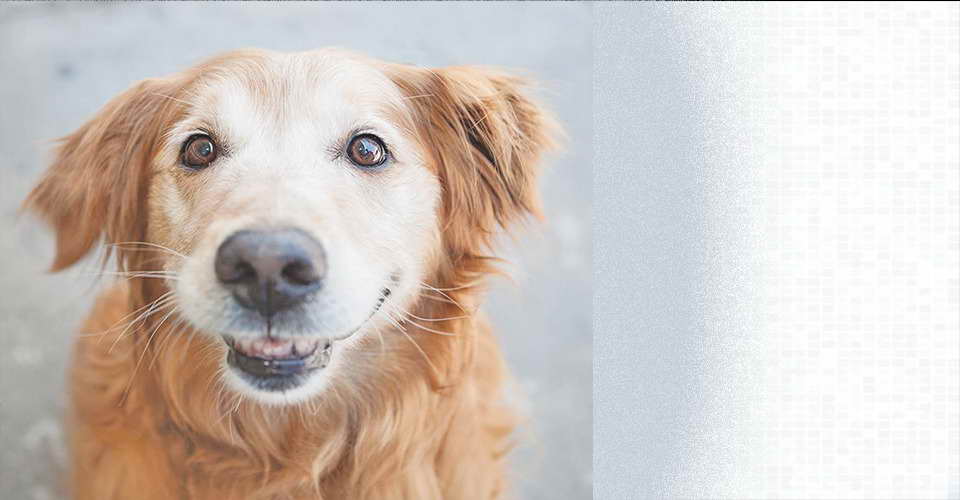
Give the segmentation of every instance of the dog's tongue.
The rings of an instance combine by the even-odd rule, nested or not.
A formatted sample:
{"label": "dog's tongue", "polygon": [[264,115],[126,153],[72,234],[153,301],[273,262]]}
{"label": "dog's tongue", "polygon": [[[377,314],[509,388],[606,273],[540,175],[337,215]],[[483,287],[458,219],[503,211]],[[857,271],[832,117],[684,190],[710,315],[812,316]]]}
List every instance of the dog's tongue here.
{"label": "dog's tongue", "polygon": [[282,359],[299,358],[307,356],[311,354],[316,350],[319,341],[314,339],[278,339],[263,337],[262,338],[238,340],[233,344],[234,349],[247,356],[268,359]]}

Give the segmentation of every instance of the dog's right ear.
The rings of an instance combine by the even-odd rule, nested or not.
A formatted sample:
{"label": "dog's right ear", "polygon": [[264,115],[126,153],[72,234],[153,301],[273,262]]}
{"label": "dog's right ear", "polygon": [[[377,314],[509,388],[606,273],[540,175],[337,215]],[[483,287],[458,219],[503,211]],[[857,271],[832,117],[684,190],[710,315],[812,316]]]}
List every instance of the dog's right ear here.
{"label": "dog's right ear", "polygon": [[[73,133],[61,139],[53,163],[24,202],[23,209],[37,213],[51,225],[56,234],[56,256],[50,270],[58,271],[71,265],[86,255],[102,237],[108,242],[142,241],[145,230],[145,203],[152,156],[161,137],[161,123],[174,109],[172,81],[163,79],[143,80],[110,101],[90,120]],[[109,247],[105,259],[111,254]]]}

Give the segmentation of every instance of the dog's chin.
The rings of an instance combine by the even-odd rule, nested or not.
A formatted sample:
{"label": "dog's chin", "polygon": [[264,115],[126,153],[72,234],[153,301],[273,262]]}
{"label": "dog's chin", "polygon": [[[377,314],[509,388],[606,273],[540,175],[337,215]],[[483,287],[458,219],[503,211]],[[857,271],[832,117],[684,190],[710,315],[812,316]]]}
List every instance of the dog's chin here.
{"label": "dog's chin", "polygon": [[263,337],[238,340],[230,336],[222,336],[227,348],[224,375],[226,382],[232,389],[261,403],[273,406],[296,404],[305,400],[321,391],[325,375],[324,371],[330,364],[335,346],[332,340],[324,338],[308,338],[280,339]]}

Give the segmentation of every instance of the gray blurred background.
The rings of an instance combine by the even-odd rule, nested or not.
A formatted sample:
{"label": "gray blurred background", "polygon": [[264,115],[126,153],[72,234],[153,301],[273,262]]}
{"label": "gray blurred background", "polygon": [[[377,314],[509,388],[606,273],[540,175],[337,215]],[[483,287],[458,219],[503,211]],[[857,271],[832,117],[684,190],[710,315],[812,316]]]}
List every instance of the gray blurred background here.
{"label": "gray blurred background", "polygon": [[540,97],[557,113],[569,136],[565,152],[553,156],[542,181],[548,224],[528,230],[504,246],[515,282],[497,281],[487,304],[511,367],[526,398],[530,422],[519,435],[522,443],[512,457],[516,497],[532,499],[577,499],[591,496],[591,389],[591,157],[592,5],[583,4],[245,4],[142,4],[99,3],[95,4],[0,4],[0,185],[0,338],[6,347],[0,353],[0,497],[14,499],[60,498],[55,482],[66,463],[61,418],[64,407],[64,378],[72,332],[88,308],[96,290],[89,263],[55,276],[44,272],[52,256],[52,237],[34,218],[17,216],[17,207],[49,161],[50,140],[71,132],[109,99],[139,79],[175,72],[217,52],[246,46],[295,51],[331,45],[341,46],[388,60],[434,66],[457,64],[498,65],[523,70],[541,83]]}

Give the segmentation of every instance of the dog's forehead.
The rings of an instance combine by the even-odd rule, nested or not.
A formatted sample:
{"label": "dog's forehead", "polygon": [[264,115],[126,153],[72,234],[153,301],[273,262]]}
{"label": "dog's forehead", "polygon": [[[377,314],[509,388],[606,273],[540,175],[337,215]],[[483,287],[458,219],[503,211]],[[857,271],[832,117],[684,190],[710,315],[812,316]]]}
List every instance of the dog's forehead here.
{"label": "dog's forehead", "polygon": [[381,72],[374,62],[338,52],[319,51],[293,54],[267,53],[226,60],[205,70],[192,91],[193,99],[192,114],[215,120],[217,125],[227,129],[252,125],[288,125],[305,120],[315,123],[326,123],[335,128],[368,118],[387,117],[401,105],[402,99],[399,88]]}

